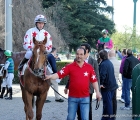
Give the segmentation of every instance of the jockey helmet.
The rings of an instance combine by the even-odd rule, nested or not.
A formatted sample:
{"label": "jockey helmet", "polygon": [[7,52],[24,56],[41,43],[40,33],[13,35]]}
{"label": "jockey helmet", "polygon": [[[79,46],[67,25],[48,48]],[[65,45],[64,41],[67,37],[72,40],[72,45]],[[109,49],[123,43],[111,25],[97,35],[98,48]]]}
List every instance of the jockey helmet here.
{"label": "jockey helmet", "polygon": [[8,57],[12,55],[12,52],[9,50],[5,50],[4,54],[6,55],[4,56],[8,56]]}
{"label": "jockey helmet", "polygon": [[104,29],[102,31],[103,34],[108,34],[108,30]]}
{"label": "jockey helmet", "polygon": [[47,22],[47,20],[45,16],[40,14],[41,15],[37,15],[34,20],[35,25],[38,21],[39,22],[46,24]]}

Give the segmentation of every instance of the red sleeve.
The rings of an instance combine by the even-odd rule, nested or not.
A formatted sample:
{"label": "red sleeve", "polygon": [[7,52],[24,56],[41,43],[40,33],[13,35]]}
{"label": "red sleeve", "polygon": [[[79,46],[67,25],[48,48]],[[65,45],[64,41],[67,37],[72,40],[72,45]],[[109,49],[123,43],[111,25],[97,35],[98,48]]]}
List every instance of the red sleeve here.
{"label": "red sleeve", "polygon": [[94,70],[94,68],[92,68],[91,71],[90,78],[90,82],[95,83],[93,82],[97,82],[96,74]]}
{"label": "red sleeve", "polygon": [[60,79],[68,75],[69,75],[69,66],[68,65],[64,67],[59,71],[57,73],[59,77],[59,79]]}

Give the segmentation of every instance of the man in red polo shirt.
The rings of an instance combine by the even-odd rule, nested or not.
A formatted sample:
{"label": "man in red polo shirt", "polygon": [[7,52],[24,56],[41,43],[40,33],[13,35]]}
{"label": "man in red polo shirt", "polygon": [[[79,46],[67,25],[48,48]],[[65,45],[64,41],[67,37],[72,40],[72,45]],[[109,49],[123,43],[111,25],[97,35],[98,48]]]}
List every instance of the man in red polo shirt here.
{"label": "man in red polo shirt", "polygon": [[99,101],[101,99],[101,95],[99,91],[98,83],[97,82],[96,75],[92,66],[89,64],[85,62],[84,63],[84,58],[86,51],[84,48],[80,47],[79,47],[76,52],[76,60],[72,63],[63,67],[60,71],[56,73],[51,75],[47,75],[46,78],[47,79],[55,79],[60,78],[60,79],[68,75],[69,75],[70,80],[69,81],[69,89],[68,106],[68,113],[67,120],[74,120],[75,118],[78,106],[79,105],[80,105],[81,119],[86,120],[90,119],[89,118],[89,102],[90,104],[89,95],[89,83],[91,82],[96,92],[96,97]]}

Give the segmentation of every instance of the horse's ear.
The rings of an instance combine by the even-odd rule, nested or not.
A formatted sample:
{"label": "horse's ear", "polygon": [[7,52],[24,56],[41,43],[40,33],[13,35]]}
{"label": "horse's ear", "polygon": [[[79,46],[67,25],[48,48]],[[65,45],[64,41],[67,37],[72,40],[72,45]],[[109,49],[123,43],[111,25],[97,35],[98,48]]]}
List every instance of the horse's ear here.
{"label": "horse's ear", "polygon": [[43,41],[44,46],[47,42],[47,38],[46,35],[44,40]]}
{"label": "horse's ear", "polygon": [[34,36],[33,39],[33,43],[36,44],[36,40]]}

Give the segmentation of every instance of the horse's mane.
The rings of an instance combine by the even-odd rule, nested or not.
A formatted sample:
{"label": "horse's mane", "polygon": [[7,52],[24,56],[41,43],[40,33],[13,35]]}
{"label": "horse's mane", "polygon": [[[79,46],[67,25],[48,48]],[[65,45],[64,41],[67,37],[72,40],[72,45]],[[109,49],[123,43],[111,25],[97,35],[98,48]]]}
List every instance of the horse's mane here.
{"label": "horse's mane", "polygon": [[104,49],[104,44],[98,43],[98,52]]}

